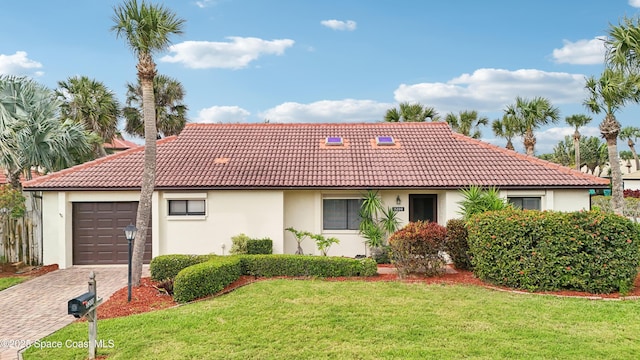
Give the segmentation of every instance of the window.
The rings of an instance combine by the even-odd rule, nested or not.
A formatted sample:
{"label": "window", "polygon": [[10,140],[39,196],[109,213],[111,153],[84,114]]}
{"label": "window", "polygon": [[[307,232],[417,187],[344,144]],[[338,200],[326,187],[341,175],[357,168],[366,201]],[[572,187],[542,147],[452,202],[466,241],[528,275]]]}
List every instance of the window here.
{"label": "window", "polygon": [[359,213],[362,200],[360,199],[323,199],[323,230],[359,230],[360,218]]}
{"label": "window", "polygon": [[169,208],[169,215],[186,216],[200,215],[205,215],[205,200],[168,200]]}
{"label": "window", "polygon": [[513,206],[520,209],[541,210],[541,197],[509,197],[508,200]]}

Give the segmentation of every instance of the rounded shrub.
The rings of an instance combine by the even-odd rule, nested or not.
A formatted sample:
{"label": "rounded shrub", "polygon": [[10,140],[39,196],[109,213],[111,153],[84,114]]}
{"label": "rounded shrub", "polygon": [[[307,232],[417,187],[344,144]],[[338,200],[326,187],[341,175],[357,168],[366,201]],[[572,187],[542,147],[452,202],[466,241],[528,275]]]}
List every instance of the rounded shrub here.
{"label": "rounded shrub", "polygon": [[226,286],[237,280],[242,274],[241,258],[237,256],[227,256],[225,257],[218,257],[206,262],[200,263],[186,268],[179,272],[174,281],[174,299],[179,302],[186,302],[218,293],[223,290]]}
{"label": "rounded shrub", "polygon": [[543,212],[537,211],[504,210],[479,214],[472,217],[468,224],[468,238],[475,275],[485,281],[514,288],[533,290],[574,290],[598,293],[624,292],[632,288],[637,274],[640,257],[640,233],[637,225],[628,219],[614,214],[595,211],[565,213],[548,211]]}
{"label": "rounded shrub", "polygon": [[217,255],[193,255],[173,254],[171,255],[163,255],[153,258],[150,263],[150,272],[152,280],[161,281],[169,279],[174,279],[180,271],[190,266],[207,261],[216,256]]}
{"label": "rounded shrub", "polygon": [[410,273],[422,272],[429,276],[439,274],[444,270],[445,260],[444,256],[446,235],[446,228],[436,223],[430,222],[419,221],[417,222],[411,222],[401,229],[396,232],[390,237],[389,242],[391,249],[393,261],[398,270],[399,277],[403,277]]}
{"label": "rounded shrub", "polygon": [[468,242],[468,234],[465,222],[460,219],[452,219],[447,222],[446,228],[447,230],[446,251],[455,265],[456,269],[465,270],[469,270],[472,268]]}

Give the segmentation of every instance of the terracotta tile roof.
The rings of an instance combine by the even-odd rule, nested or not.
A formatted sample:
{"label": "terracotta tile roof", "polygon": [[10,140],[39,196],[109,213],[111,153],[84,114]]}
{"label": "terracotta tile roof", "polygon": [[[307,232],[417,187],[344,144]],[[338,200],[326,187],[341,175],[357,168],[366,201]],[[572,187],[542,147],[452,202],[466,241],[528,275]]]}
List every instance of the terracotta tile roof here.
{"label": "terracotta tile roof", "polygon": [[[0,185],[8,183],[8,179],[6,174],[6,170],[4,168],[0,168]],[[34,179],[38,177],[43,176],[38,172],[32,169],[31,174],[31,178]],[[23,183],[25,182],[25,178],[23,173],[20,176],[20,182]]]}
{"label": "terracotta tile roof", "polygon": [[121,137],[115,137],[112,141],[108,143],[104,143],[103,146],[106,149],[120,150],[124,150],[140,146],[140,145],[130,141],[126,140]]}
{"label": "terracotta tile roof", "polygon": [[[601,188],[607,186],[608,180],[579,172],[571,169],[453,133],[446,123],[378,123],[356,124],[333,123],[329,124],[188,124],[178,137],[171,137],[158,141],[157,189],[202,188],[377,188],[460,188],[471,184],[511,188]],[[118,189],[139,188],[143,165],[143,147],[138,147],[30,181],[23,186],[32,189]],[[392,136],[397,144],[392,146],[376,145],[375,136]],[[327,136],[342,136],[344,146],[324,146]]]}

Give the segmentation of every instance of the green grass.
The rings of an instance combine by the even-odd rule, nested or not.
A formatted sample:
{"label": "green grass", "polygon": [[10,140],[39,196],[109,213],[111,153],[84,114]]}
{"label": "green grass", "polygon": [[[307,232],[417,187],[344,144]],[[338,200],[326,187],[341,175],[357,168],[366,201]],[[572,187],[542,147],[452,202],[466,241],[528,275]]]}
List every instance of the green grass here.
{"label": "green grass", "polygon": [[[587,358],[610,359],[637,359],[640,355],[640,301],[594,301],[584,299],[505,293],[472,286],[411,284],[396,282],[330,282],[319,280],[273,280],[259,282],[239,289],[227,295],[171,309],[123,318],[98,321],[99,340],[112,341],[113,347],[98,349],[98,355],[108,355],[108,359],[427,359],[566,359]],[[67,348],[66,341],[87,341],[87,323],[74,323],[43,340],[63,343],[62,349],[28,349],[24,359],[85,359],[88,350]]]}
{"label": "green grass", "polygon": [[27,277],[6,277],[4,278],[0,278],[0,291],[23,282],[27,280],[29,278]]}

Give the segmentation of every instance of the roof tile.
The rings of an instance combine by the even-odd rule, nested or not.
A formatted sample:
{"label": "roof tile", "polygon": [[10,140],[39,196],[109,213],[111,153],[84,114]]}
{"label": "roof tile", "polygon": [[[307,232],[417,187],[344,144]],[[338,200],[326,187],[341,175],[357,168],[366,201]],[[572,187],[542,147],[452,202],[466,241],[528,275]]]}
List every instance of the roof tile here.
{"label": "roof tile", "polygon": [[[467,187],[471,184],[504,187],[605,187],[608,180],[579,172],[565,167],[499,147],[452,132],[447,123],[423,123],[311,124],[188,124],[179,136],[158,141],[156,188],[163,189],[192,188],[371,188],[398,187],[447,188]],[[139,188],[142,174],[144,146],[132,149],[36,179],[24,184],[25,188],[37,190],[70,189],[116,189]],[[348,145],[335,149],[324,145],[324,138],[338,134],[348,141]],[[397,146],[371,146],[377,135],[394,136]]]}

